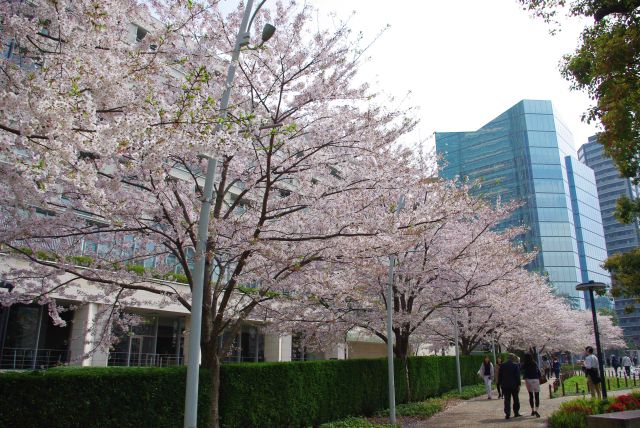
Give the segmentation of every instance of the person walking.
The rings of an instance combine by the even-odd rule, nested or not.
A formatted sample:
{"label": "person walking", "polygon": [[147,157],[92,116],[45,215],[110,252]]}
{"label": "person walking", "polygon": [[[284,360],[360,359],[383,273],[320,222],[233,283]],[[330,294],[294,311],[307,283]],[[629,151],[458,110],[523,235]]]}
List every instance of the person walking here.
{"label": "person walking", "polygon": [[583,363],[583,367],[587,377],[587,386],[592,398],[602,399],[601,387],[600,383],[601,379],[599,371],[599,362],[597,357],[593,353],[593,349],[590,345],[585,348],[586,354],[587,354]]}
{"label": "person walking", "polygon": [[613,367],[616,378],[618,375],[618,370],[620,366],[620,359],[614,354],[611,358],[611,366]]}
{"label": "person walking", "polygon": [[529,401],[531,408],[531,415],[540,418],[538,411],[540,404],[540,380],[541,374],[539,368],[535,362],[532,354],[529,353],[525,354],[522,368],[523,376],[529,396]]}
{"label": "person walking", "polygon": [[498,399],[502,398],[503,396],[502,390],[500,382],[500,370],[502,363],[502,359],[501,357],[497,357],[495,368],[494,370],[495,374],[495,381],[498,394]]}
{"label": "person walking", "polygon": [[554,357],[553,359],[552,368],[556,379],[559,381],[560,379],[561,364],[557,357]]}
{"label": "person walking", "polygon": [[630,357],[627,355],[625,355],[622,359],[622,365],[624,368],[624,370],[627,378],[631,376],[631,369],[632,363]]}
{"label": "person walking", "polygon": [[551,363],[547,356],[543,356],[545,357],[542,357],[542,367],[544,371],[545,376],[548,378],[552,377],[551,376]]}
{"label": "person walking", "polygon": [[519,392],[521,381],[520,376],[520,366],[516,363],[517,357],[513,354],[509,354],[507,361],[500,366],[500,384],[504,401],[504,405],[505,419],[510,419],[511,415],[511,401],[513,398],[513,409],[514,417],[521,417],[520,412]]}
{"label": "person walking", "polygon": [[492,382],[494,378],[495,373],[494,372],[494,367],[490,360],[489,356],[485,356],[484,360],[478,372],[479,375],[483,378],[487,395],[487,399],[492,399]]}

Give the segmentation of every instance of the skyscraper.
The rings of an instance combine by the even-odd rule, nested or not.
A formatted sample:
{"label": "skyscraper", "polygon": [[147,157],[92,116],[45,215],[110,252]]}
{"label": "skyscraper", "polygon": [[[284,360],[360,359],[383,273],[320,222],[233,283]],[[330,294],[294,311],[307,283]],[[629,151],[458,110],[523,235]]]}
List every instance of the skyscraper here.
{"label": "skyscraper", "polygon": [[[622,224],[615,218],[614,213],[617,199],[622,196],[637,198],[637,188],[632,183],[630,179],[620,177],[620,173],[611,159],[604,152],[603,146],[598,143],[595,135],[578,150],[579,160],[594,170],[596,181],[608,255],[630,251],[640,246],[640,231],[637,223],[627,224]],[[640,345],[640,311],[637,305],[633,312],[627,313],[624,308],[634,304],[634,299],[616,299],[615,308],[626,338]]]}
{"label": "skyscraper", "polygon": [[478,180],[480,184],[475,192],[495,202],[499,198],[504,201],[518,200],[523,203],[505,224],[524,224],[528,229],[521,239],[526,250],[538,250],[538,255],[528,268],[547,275],[559,294],[566,296],[575,306],[585,307],[584,296],[574,289],[578,283],[592,280],[610,283],[609,274],[599,266],[607,256],[594,176],[591,169],[579,163],[570,132],[556,114],[550,101],[522,100],[475,132],[436,132],[436,149],[442,160],[441,175],[446,178]]}

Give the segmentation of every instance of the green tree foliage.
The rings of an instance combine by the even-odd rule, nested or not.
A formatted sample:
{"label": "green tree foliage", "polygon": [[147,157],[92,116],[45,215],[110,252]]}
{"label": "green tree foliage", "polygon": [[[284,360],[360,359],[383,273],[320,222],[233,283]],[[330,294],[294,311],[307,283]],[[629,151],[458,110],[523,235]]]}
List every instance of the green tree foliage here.
{"label": "green tree foliage", "polygon": [[615,254],[609,257],[605,262],[604,267],[612,274],[613,284],[611,292],[614,297],[628,296],[637,298],[640,297],[640,249],[636,249],[629,252]]}
{"label": "green tree foliage", "polygon": [[554,22],[560,12],[567,11],[569,15],[593,18],[595,23],[586,27],[581,36],[578,47],[574,53],[565,56],[561,68],[563,76],[572,83],[574,89],[585,90],[595,102],[582,118],[588,122],[600,121],[604,129],[598,136],[598,141],[605,146],[605,151],[613,159],[623,176],[633,178],[636,182],[640,181],[640,31],[639,0],[518,0],[524,7],[547,21]]}
{"label": "green tree foliage", "polygon": [[[597,311],[600,317],[601,316],[606,316],[611,317],[611,318],[613,325],[618,326],[619,324],[619,320],[617,314],[615,310],[609,307],[597,307]],[[598,304],[596,298],[596,305]]]}

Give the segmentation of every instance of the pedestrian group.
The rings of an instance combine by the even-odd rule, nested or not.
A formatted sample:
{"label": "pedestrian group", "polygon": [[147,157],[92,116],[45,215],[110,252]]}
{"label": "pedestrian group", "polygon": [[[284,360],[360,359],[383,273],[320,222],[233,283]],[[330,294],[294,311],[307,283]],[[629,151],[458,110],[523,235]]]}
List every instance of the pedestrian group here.
{"label": "pedestrian group", "polygon": [[[498,398],[503,398],[505,419],[510,419],[513,411],[513,418],[521,417],[519,395],[522,378],[528,393],[531,410],[531,416],[540,417],[540,385],[547,382],[553,373],[557,383],[560,379],[561,364],[557,357],[550,359],[546,357],[542,357],[542,372],[536,362],[532,353],[526,353],[521,364],[517,355],[509,354],[506,362],[503,362],[501,357],[497,358],[495,368],[488,356],[485,357],[477,374],[483,379],[488,400],[492,398],[492,384],[495,379]],[[592,397],[602,399],[601,387],[602,379],[600,372],[598,359],[594,354],[594,348],[588,345],[585,349],[585,357],[581,365],[587,378],[587,386]],[[629,377],[633,361],[626,355],[621,359],[614,355],[611,358],[611,364],[616,372],[622,366]]]}

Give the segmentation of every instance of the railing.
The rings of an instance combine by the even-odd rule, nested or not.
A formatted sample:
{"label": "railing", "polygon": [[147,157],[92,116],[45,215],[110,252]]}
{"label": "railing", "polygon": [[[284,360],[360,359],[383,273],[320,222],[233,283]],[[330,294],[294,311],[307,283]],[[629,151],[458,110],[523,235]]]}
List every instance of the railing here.
{"label": "railing", "polygon": [[[565,385],[565,382],[568,378],[577,376],[582,377],[586,377],[584,370],[571,369],[562,371],[559,379],[553,378],[549,385],[549,398],[571,395],[584,395],[588,392],[585,386],[579,386],[577,382],[573,384]],[[619,389],[635,388],[640,385],[640,371],[638,367],[631,367],[629,375],[627,375],[626,371],[621,367],[616,370],[612,368],[606,367],[604,368],[607,391]]]}
{"label": "railing", "polygon": [[184,362],[182,356],[177,356],[174,354],[140,353],[138,354],[123,352],[110,352],[108,359],[108,366],[153,367],[162,367],[178,365],[182,365]]}
{"label": "railing", "polygon": [[0,369],[43,369],[62,365],[68,362],[69,350],[42,349],[22,348],[4,348],[0,350]]}
{"label": "railing", "polygon": [[243,362],[264,362],[264,357],[248,356],[243,356],[231,355],[223,358],[222,361],[226,363]]}

